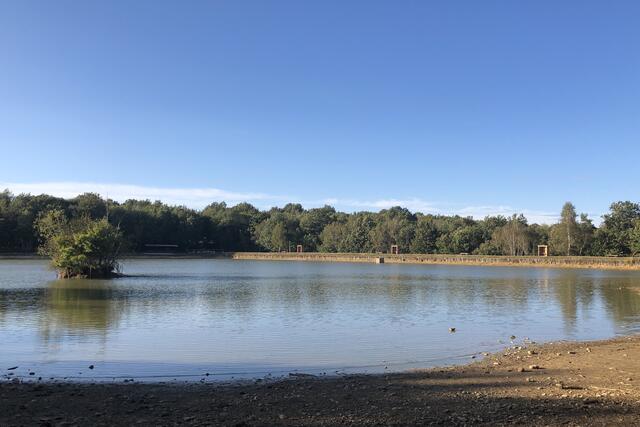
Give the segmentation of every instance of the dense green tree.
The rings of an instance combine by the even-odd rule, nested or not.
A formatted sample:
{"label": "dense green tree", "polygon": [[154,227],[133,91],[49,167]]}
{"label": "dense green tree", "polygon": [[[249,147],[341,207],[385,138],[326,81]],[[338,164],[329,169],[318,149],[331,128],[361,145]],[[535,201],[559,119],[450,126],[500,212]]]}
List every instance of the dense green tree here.
{"label": "dense green tree", "polygon": [[613,203],[610,207],[610,213],[603,215],[603,223],[596,234],[597,243],[596,244],[597,251],[601,255],[627,255],[631,254],[631,232],[635,226],[637,220],[640,219],[640,205],[629,201]]}
{"label": "dense green tree", "polygon": [[311,209],[307,211],[303,211],[300,215],[300,227],[303,234],[303,238],[302,242],[304,251],[318,251],[321,244],[321,234],[325,227],[335,221],[337,216],[335,209],[329,206],[325,206],[321,208]]}
{"label": "dense green tree", "polygon": [[123,241],[121,232],[104,218],[100,219],[92,219],[88,216],[79,217],[69,220],[62,210],[53,210],[40,215],[36,222],[36,228],[42,240],[39,250],[41,254],[51,257],[52,263],[57,270],[60,278],[82,277],[93,278],[102,278],[112,276],[118,269],[118,258]]}
{"label": "dense green tree", "polygon": [[437,215],[435,216],[430,216],[436,228],[438,236],[436,240],[436,252],[444,254],[451,253],[459,253],[457,245],[461,241],[454,236],[456,230],[468,226],[472,226],[477,223],[471,218],[465,218],[458,216],[449,216]]}
{"label": "dense green tree", "polygon": [[375,224],[370,232],[370,238],[374,251],[379,252],[385,252],[389,251],[392,245],[397,245],[401,252],[408,252],[415,232],[415,216],[405,208],[398,207],[394,207],[387,210],[380,211],[375,220]]}
{"label": "dense green tree", "polygon": [[421,216],[416,223],[414,236],[411,242],[410,251],[413,253],[422,253],[427,254],[436,252],[437,248],[438,231],[434,222],[431,216]]}
{"label": "dense green tree", "polygon": [[11,207],[13,198],[13,194],[7,190],[0,192],[0,251],[8,251],[15,248],[15,244],[13,240],[13,236],[15,232],[15,222]]}
{"label": "dense green tree", "polygon": [[107,216],[108,209],[106,201],[97,194],[93,193],[84,193],[69,201],[69,209],[72,216],[77,217],[87,216],[91,218],[102,218]]}
{"label": "dense green tree", "polygon": [[362,212],[351,215],[345,224],[346,230],[342,244],[343,252],[364,253],[373,252],[374,250],[373,244],[370,240],[370,233],[375,225],[374,216],[372,213]]}
{"label": "dense green tree", "polygon": [[105,219],[123,234],[126,249],[133,252],[149,251],[149,245],[168,244],[176,251],[183,252],[220,250],[225,251],[270,251],[295,250],[295,245],[302,244],[305,251],[344,252],[388,252],[391,245],[398,245],[401,252],[432,253],[518,254],[534,254],[538,244],[550,244],[554,255],[623,255],[638,254],[638,236],[637,223],[640,219],[640,205],[630,202],[615,202],[599,228],[583,213],[577,221],[574,206],[565,203],[559,223],[552,226],[527,223],[523,216],[510,217],[492,216],[479,220],[456,216],[414,214],[405,208],[395,207],[377,212],[342,213],[329,206],[306,210],[299,204],[290,204],[263,212],[247,202],[228,207],[226,203],[212,203],[201,211],[147,200],[128,200],[123,203],[102,199],[98,194],[86,193],[69,200],[43,195],[13,194],[7,190],[0,192],[0,252],[34,252],[38,246],[38,232],[35,226],[36,219],[50,211],[60,211],[70,220],[82,218]]}
{"label": "dense green tree", "polygon": [[213,203],[208,206],[202,211],[202,215],[209,219],[210,223],[202,226],[204,228],[210,227],[206,233],[206,241],[210,248],[227,251],[245,251],[257,249],[253,234],[253,228],[267,216],[250,204],[246,203],[241,203],[233,207],[229,207],[224,203]]}
{"label": "dense green tree", "polygon": [[577,226],[576,243],[577,255],[586,255],[590,253],[592,244],[594,239],[594,234],[596,229],[591,219],[589,219],[587,214],[583,213],[580,216],[580,221]]}
{"label": "dense green tree", "polygon": [[490,239],[492,240],[484,241],[474,252],[474,254],[481,255],[503,255],[503,249],[496,240]]}
{"label": "dense green tree", "polygon": [[268,250],[277,252],[290,250],[302,242],[302,231],[299,225],[299,220],[291,210],[274,211],[270,217],[256,225],[254,230],[256,243],[260,246]]}
{"label": "dense green tree", "polygon": [[483,233],[481,227],[475,224],[473,225],[469,225],[456,229],[451,235],[451,245],[453,253],[472,253],[480,246],[483,240]]}
{"label": "dense green tree", "polygon": [[2,218],[3,228],[6,238],[0,245],[6,250],[10,250],[20,252],[32,252],[37,249],[38,239],[38,235],[34,226],[34,222],[41,213],[58,209],[66,212],[69,202],[63,199],[45,195],[34,196],[27,194],[22,194],[14,196],[6,190],[2,195],[3,204],[7,204],[3,209]]}
{"label": "dense green tree", "polygon": [[347,227],[345,222],[336,221],[325,226],[320,234],[319,239],[321,243],[319,247],[319,251],[324,252],[347,252],[345,243],[345,239],[347,234]]}
{"label": "dense green tree", "polygon": [[493,233],[496,229],[503,226],[507,224],[508,219],[501,215],[495,216],[488,216],[478,223],[482,231],[482,241],[484,242],[490,240]]}
{"label": "dense green tree", "polygon": [[527,222],[524,216],[513,214],[512,216],[505,225],[495,230],[492,239],[501,250],[502,254],[514,256],[527,254],[530,248],[530,237],[527,228]]}
{"label": "dense green tree", "polygon": [[635,224],[630,234],[630,243],[631,255],[636,256],[640,256],[640,219],[635,221]]}
{"label": "dense green tree", "polygon": [[546,224],[530,224],[528,227],[528,232],[530,240],[530,248],[528,252],[532,254],[537,254],[537,245],[548,245],[550,237],[551,229],[552,227]]}

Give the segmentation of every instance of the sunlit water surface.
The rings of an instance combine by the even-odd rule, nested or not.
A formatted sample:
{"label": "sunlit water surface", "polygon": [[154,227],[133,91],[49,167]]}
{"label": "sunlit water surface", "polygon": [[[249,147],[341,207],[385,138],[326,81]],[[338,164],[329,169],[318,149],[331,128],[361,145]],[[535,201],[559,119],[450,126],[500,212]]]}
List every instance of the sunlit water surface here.
{"label": "sunlit water surface", "polygon": [[207,260],[157,260],[126,260],[124,270],[128,277],[110,280],[53,280],[55,276],[44,261],[0,260],[0,374],[5,378],[81,379],[198,380],[253,378],[297,372],[313,373],[380,372],[465,362],[473,355],[494,351],[512,345],[510,338],[514,334],[518,345],[527,337],[535,341],[598,339],[637,332],[640,326],[640,272],[455,266],[430,266]]}

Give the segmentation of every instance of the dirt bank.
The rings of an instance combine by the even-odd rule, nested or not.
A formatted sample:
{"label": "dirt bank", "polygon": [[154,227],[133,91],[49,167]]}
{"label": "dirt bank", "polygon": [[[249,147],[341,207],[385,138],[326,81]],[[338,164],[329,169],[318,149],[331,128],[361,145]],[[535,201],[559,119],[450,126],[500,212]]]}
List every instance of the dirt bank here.
{"label": "dirt bank", "polygon": [[36,425],[66,426],[81,425],[217,425],[240,426],[283,425],[331,426],[336,425],[468,425],[473,424],[496,425],[640,425],[640,337],[633,337],[600,342],[551,344],[510,350],[467,366],[409,372],[401,374],[331,378],[300,377],[269,383],[261,381],[243,385],[100,384],[0,384],[0,426]]}

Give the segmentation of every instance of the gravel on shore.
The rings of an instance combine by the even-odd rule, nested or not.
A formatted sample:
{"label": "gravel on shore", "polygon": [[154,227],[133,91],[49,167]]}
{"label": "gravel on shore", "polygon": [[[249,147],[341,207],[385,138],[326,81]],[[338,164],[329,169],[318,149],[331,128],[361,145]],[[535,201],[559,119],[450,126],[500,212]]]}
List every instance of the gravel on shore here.
{"label": "gravel on shore", "polygon": [[0,426],[69,426],[192,425],[255,426],[278,425],[286,426],[383,425],[581,425],[640,425],[640,337],[634,336],[596,342],[560,343],[511,348],[465,366],[419,370],[396,374],[378,375],[355,375],[327,378],[297,376],[275,382],[259,381],[231,385],[209,384],[144,384],[133,382],[118,384],[0,382]]}

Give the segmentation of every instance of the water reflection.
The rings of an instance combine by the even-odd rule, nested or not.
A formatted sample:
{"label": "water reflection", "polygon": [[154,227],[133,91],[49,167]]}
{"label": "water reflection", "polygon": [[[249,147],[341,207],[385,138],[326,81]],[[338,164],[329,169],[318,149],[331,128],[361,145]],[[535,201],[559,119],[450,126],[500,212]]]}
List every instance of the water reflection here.
{"label": "water reflection", "polygon": [[628,280],[618,280],[609,286],[602,286],[600,292],[606,305],[606,310],[611,316],[615,322],[626,326],[632,323],[636,323],[636,330],[640,314],[640,286],[636,281],[632,281]]}
{"label": "water reflection", "polygon": [[116,283],[112,281],[100,280],[87,280],[73,279],[51,281],[46,287],[42,301],[43,314],[40,318],[40,326],[43,340],[47,342],[66,336],[96,335],[104,335],[108,330],[117,328],[120,320],[127,305],[127,299],[122,297],[116,290]]}
{"label": "water reflection", "polygon": [[[640,273],[512,268],[273,263],[191,260],[172,261],[135,261],[124,265],[129,278],[99,281],[75,280],[47,280],[51,273],[14,274],[5,262],[0,269],[0,340],[13,350],[13,360],[48,360],[54,353],[56,360],[156,361],[160,363],[203,363],[305,366],[336,366],[404,363],[410,360],[424,360],[490,350],[511,335],[528,336],[539,341],[563,339],[596,339],[637,330],[640,323]],[[457,334],[448,334],[449,326],[457,326]],[[15,271],[27,271],[23,265]]]}
{"label": "water reflection", "polygon": [[214,277],[148,276],[141,275],[119,280],[53,280],[38,288],[0,289],[0,325],[7,323],[7,316],[18,313],[23,317],[40,311],[41,328],[45,339],[61,335],[103,334],[112,329],[117,329],[123,316],[142,312],[159,315],[177,309],[193,310],[200,306],[206,311],[242,318],[260,318],[262,310],[286,311],[290,313],[306,310],[330,312],[339,307],[358,306],[360,311],[375,311],[382,308],[395,314],[405,313],[434,304],[443,307],[480,307],[491,312],[505,311],[516,313],[532,305],[531,298],[537,299],[535,304],[559,307],[565,326],[572,329],[582,316],[591,313],[600,298],[605,311],[614,322],[621,324],[636,321],[640,315],[640,277],[635,274],[626,277],[623,273],[599,274],[577,270],[528,270],[525,275],[513,270],[502,274],[477,277],[466,275],[447,276],[394,274],[386,275],[356,274],[352,276],[249,276],[240,278],[219,276]]}

